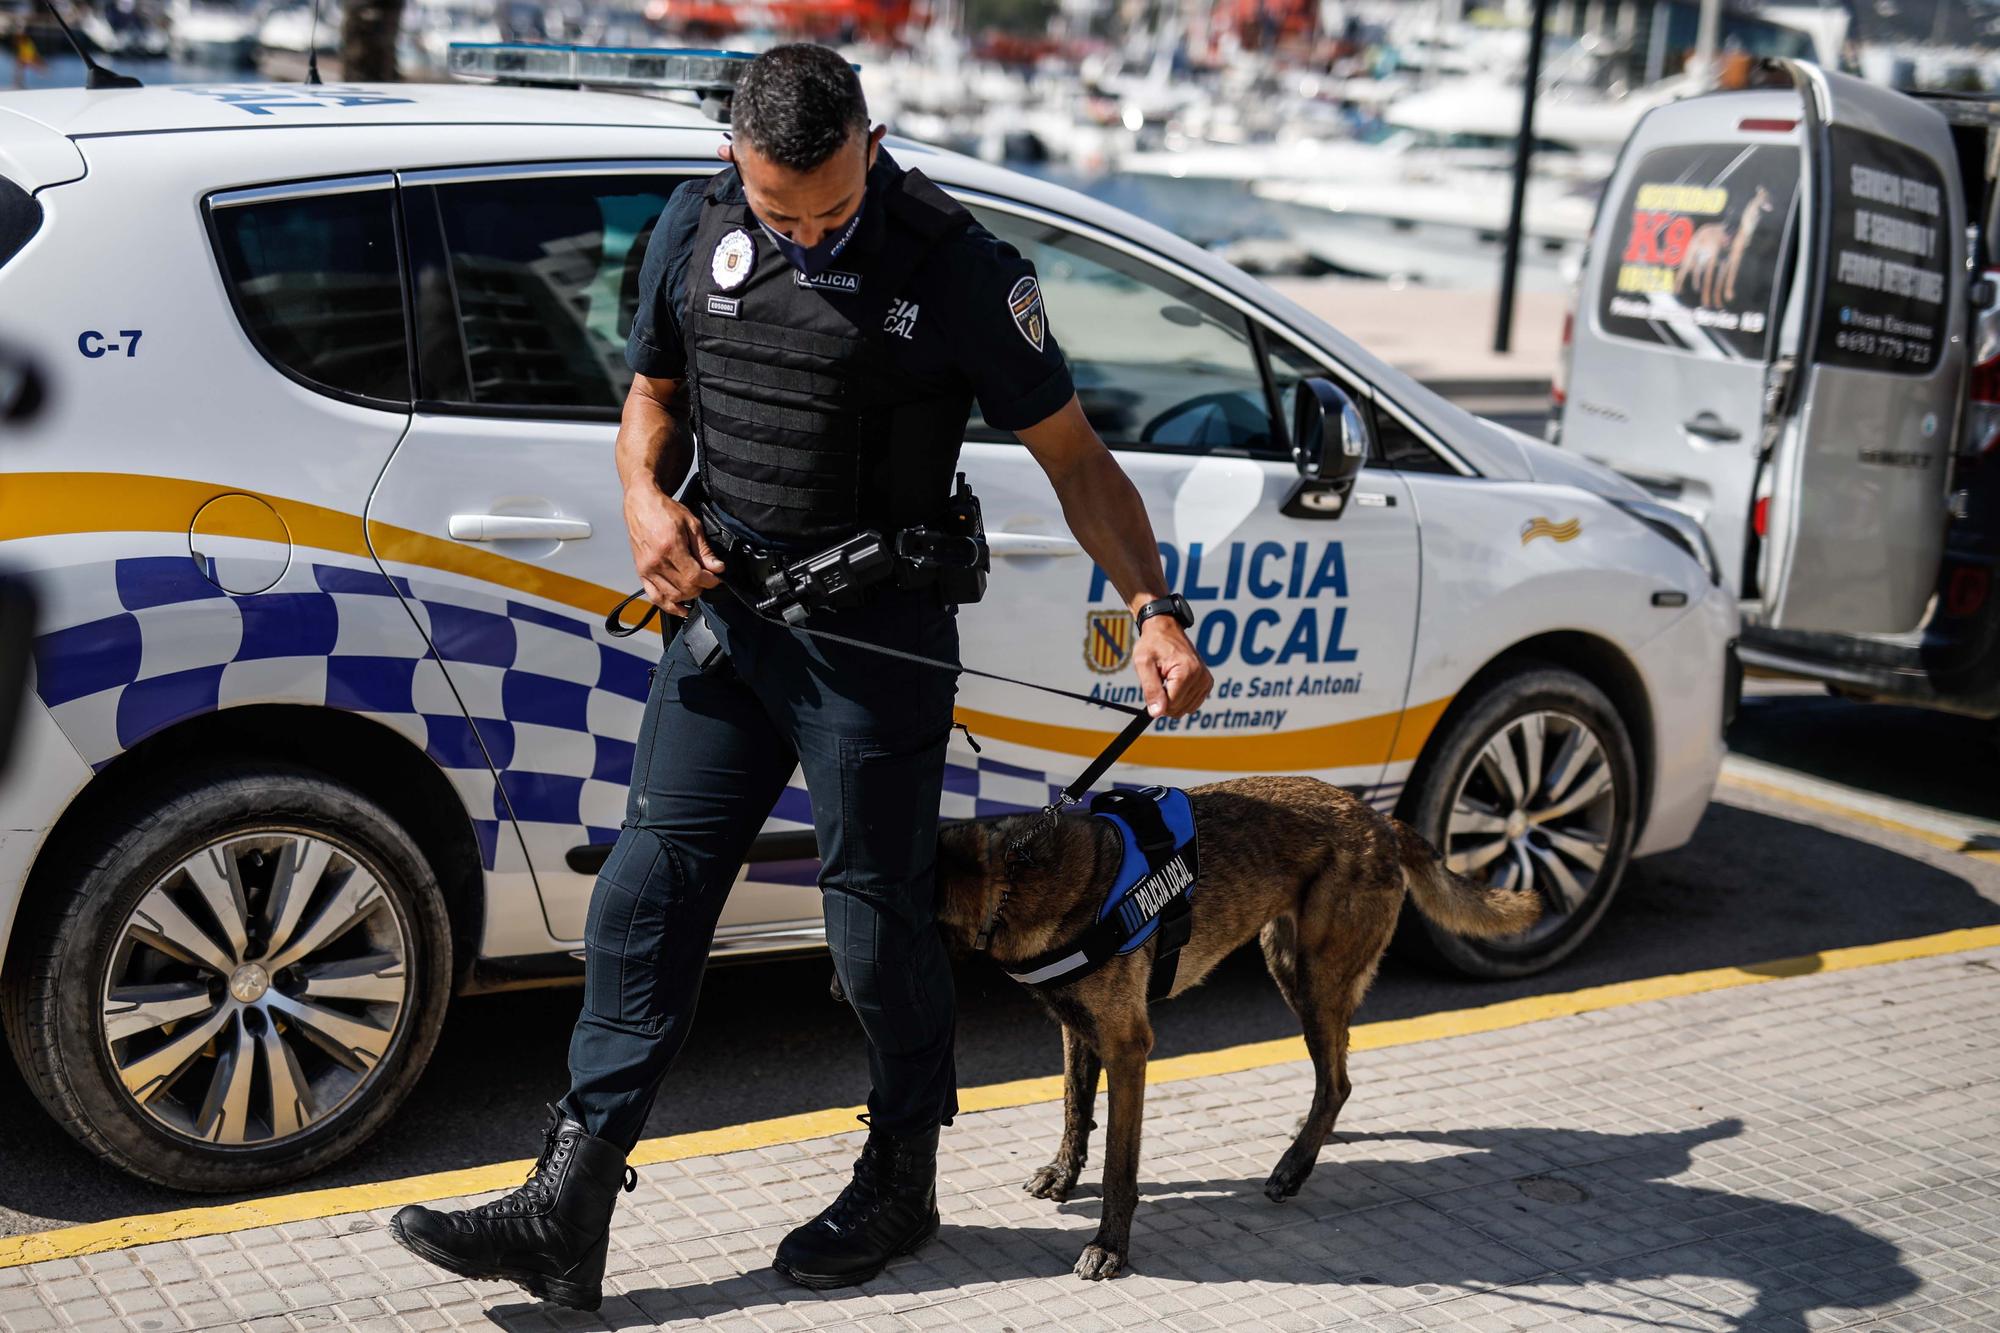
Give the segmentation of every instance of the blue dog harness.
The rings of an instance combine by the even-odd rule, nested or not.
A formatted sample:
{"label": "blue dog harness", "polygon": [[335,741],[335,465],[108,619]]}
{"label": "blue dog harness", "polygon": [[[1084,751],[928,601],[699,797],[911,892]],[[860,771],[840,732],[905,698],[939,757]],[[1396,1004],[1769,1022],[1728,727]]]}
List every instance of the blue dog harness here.
{"label": "blue dog harness", "polygon": [[1190,894],[1199,872],[1197,834],[1190,798],[1184,790],[1156,786],[1140,790],[1113,790],[1091,799],[1092,817],[1109,822],[1120,834],[1123,850],[1121,865],[1095,923],[1070,943],[1008,968],[1012,979],[1031,986],[1069,984],[1090,973],[1114,957],[1131,952],[1159,936],[1149,984],[1149,999],[1160,999],[1172,990],[1180,950],[1190,936]]}

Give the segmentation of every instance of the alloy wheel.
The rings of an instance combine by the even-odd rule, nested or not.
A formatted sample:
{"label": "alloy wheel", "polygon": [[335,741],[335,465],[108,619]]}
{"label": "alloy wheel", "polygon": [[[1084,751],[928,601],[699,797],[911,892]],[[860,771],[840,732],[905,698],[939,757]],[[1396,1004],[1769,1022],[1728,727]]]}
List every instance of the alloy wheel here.
{"label": "alloy wheel", "polygon": [[278,829],[219,839],[177,863],[138,900],[120,930],[104,976],[100,1034],[116,1078],[138,1107],[158,1125],[178,1135],[227,1148],[258,1148],[296,1136],[327,1120],[355,1098],[396,1042],[411,995],[410,926],[396,897],[357,855],[322,835]]}
{"label": "alloy wheel", "polygon": [[1564,711],[1542,710],[1511,719],[1486,742],[1462,779],[1448,812],[1444,851],[1447,865],[1455,872],[1496,886],[1537,891],[1544,899],[1546,916],[1527,932],[1495,945],[1530,945],[1558,931],[1590,900],[1613,844],[1618,798],[1614,770],[1601,740],[1584,721]]}

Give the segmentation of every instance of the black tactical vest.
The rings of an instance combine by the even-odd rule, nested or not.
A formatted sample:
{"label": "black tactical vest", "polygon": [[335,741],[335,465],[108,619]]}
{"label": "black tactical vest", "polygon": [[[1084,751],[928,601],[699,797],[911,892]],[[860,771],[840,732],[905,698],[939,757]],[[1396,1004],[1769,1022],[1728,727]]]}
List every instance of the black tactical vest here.
{"label": "black tactical vest", "polygon": [[924,257],[971,222],[970,214],[917,171],[902,172],[871,193],[864,207],[885,213],[865,253],[857,253],[860,235],[837,259],[833,270],[808,286],[771,241],[744,202],[732,167],[710,181],[690,254],[683,331],[702,484],[709,498],[727,514],[779,543],[830,544],[867,527],[887,532],[935,520],[949,495],[972,399],[969,388],[940,393],[907,383],[893,365],[885,324]]}

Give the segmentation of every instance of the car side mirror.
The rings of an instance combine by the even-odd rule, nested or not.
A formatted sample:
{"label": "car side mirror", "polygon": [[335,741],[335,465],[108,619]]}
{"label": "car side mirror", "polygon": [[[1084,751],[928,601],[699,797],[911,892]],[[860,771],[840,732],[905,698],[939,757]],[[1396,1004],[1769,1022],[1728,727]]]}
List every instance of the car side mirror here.
{"label": "car side mirror", "polygon": [[1301,517],[1337,518],[1372,452],[1373,440],[1367,416],[1343,389],[1324,378],[1305,378],[1292,387],[1290,398],[1293,460],[1301,478],[1283,507],[1285,513]]}

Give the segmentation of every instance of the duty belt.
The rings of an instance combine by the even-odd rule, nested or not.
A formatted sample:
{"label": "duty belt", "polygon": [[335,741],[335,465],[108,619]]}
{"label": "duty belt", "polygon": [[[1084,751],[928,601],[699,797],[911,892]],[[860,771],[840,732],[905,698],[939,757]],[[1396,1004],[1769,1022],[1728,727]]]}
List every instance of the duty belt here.
{"label": "duty belt", "polygon": [[[782,624],[792,632],[958,675],[967,675],[1015,685],[1128,715],[1130,720],[1075,780],[1043,808],[1042,815],[1053,818],[1064,806],[1078,803],[1150,725],[1153,719],[1145,708],[880,645],[771,615],[738,586],[742,579],[731,580],[726,574],[721,586],[761,617]],[[792,560],[795,567],[802,557],[783,556],[754,547],[704,519],[705,532],[734,559]],[[645,596],[643,588],[627,596],[606,615],[605,630],[614,637],[628,637],[642,630],[658,613],[658,608],[649,604],[639,622],[627,624],[620,619],[626,607]],[[757,570],[761,587],[768,588],[769,570]],[[990,922],[975,947],[983,949],[991,926]],[[808,564],[819,556],[803,557]],[[968,742],[978,749],[967,730]]]}

